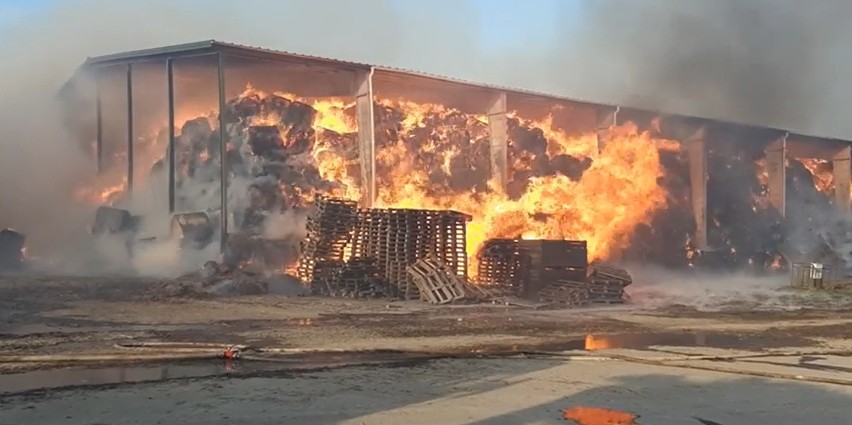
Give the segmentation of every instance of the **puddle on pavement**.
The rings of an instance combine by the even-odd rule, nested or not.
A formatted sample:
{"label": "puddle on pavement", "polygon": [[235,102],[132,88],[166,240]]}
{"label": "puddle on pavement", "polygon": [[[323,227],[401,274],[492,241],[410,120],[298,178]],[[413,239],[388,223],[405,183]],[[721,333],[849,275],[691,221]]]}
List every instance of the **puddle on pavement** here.
{"label": "puddle on pavement", "polygon": [[129,383],[137,383],[182,378],[207,377],[230,373],[237,373],[233,366],[220,362],[204,363],[133,366],[121,367],[52,369],[10,374],[0,375],[0,394],[21,392],[33,390],[88,385],[99,385]]}
{"label": "puddle on pavement", "polygon": [[571,340],[563,343],[547,344],[535,348],[539,350],[559,351],[580,350],[590,351],[612,349],[641,349],[656,346],[687,347],[708,347],[726,349],[749,349],[795,345],[795,339],[775,339],[769,340],[755,336],[703,333],[633,333],[589,335],[582,339]]}
{"label": "puddle on pavement", "polygon": [[90,386],[140,383],[192,378],[208,378],[218,376],[250,376],[266,372],[270,373],[336,367],[358,364],[391,364],[427,360],[427,356],[408,355],[399,353],[354,353],[350,354],[316,355],[289,358],[274,362],[242,361],[231,361],[187,362],[152,365],[153,364],[89,368],[71,368],[40,370],[8,374],[0,374],[0,395],[5,395],[36,390],[55,389],[80,386]]}

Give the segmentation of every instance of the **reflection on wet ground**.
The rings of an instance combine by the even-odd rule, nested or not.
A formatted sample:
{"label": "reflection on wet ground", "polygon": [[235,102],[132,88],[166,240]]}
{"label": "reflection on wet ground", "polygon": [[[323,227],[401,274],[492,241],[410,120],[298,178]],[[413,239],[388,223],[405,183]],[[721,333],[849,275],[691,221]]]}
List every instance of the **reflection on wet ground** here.
{"label": "reflection on wet ground", "polygon": [[631,334],[597,335],[587,335],[582,342],[582,349],[593,351],[600,350],[626,348],[634,349],[658,346],[703,347],[726,348],[741,348],[747,345],[747,341],[740,337],[733,335],[694,333],[635,333]]}
{"label": "reflection on wet ground", "polygon": [[810,341],[800,337],[769,337],[757,335],[744,335],[713,333],[671,332],[648,332],[649,333],[595,334],[589,334],[583,339],[577,339],[558,344],[550,344],[547,349],[554,350],[586,350],[591,351],[623,348],[632,349],[648,348],[657,346],[680,347],[707,347],[727,349],[760,349],[774,347],[782,347],[797,346]]}
{"label": "reflection on wet ground", "polygon": [[166,364],[127,365],[95,368],[83,368],[79,367],[31,371],[27,372],[0,375],[0,395],[38,390],[80,386],[109,385],[219,376],[255,376],[259,374],[285,373],[289,371],[301,371],[357,365],[387,365],[412,364],[436,357],[424,354],[389,353],[360,353],[326,354],[307,356],[289,356],[285,358],[267,358],[263,361],[218,360],[203,362],[174,362]]}
{"label": "reflection on wet ground", "polygon": [[0,379],[0,394],[66,387],[161,381],[172,379],[208,377],[222,375],[255,375],[259,374],[345,366],[349,365],[409,363],[450,356],[505,355],[537,351],[593,351],[624,348],[641,349],[657,346],[682,347],[741,348],[745,349],[764,348],[774,346],[791,346],[794,341],[782,339],[764,340],[755,336],[685,332],[681,333],[635,333],[588,335],[584,338],[547,344],[519,345],[512,347],[483,347],[464,353],[424,353],[380,352],[316,354],[273,359],[269,358],[253,358],[260,361],[224,362],[220,361],[127,366],[92,368],[72,368],[43,370],[3,375]]}
{"label": "reflection on wet ground", "polygon": [[42,370],[22,373],[3,375],[0,381],[0,394],[71,386],[117,384],[124,383],[135,383],[173,379],[212,376],[229,373],[236,373],[236,369],[233,363],[212,363],[177,364],[98,368],[77,368]]}
{"label": "reflection on wet ground", "polygon": [[[591,351],[611,349],[644,349],[657,346],[680,347],[708,347],[724,349],[760,349],[777,347],[800,346],[808,340],[798,337],[774,337],[770,338],[759,335],[745,335],[714,333],[671,332],[655,333],[634,333],[602,334],[588,334],[585,338],[534,345],[517,345],[511,348],[515,352],[534,351]],[[478,352],[490,352],[492,347],[481,347]]]}

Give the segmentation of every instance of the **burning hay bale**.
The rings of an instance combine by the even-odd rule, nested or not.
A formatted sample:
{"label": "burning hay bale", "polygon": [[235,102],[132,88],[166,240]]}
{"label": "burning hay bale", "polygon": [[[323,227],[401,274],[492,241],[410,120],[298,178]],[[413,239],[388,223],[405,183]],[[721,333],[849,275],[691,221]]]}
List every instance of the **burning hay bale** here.
{"label": "burning hay bale", "polygon": [[26,242],[26,237],[20,233],[10,229],[0,230],[0,271],[12,271],[21,269],[24,264],[24,250]]}
{"label": "burning hay bale", "polygon": [[[428,197],[450,196],[472,191],[483,192],[487,190],[490,177],[490,145],[487,124],[474,116],[437,105],[416,105],[405,102],[380,101],[375,107],[376,133],[376,166],[377,186],[391,188],[397,187],[400,181],[422,180],[422,191]],[[393,190],[386,193],[380,193],[379,197],[388,197],[384,203],[392,204],[397,195]],[[416,122],[411,122],[411,117],[420,117]],[[419,176],[413,176],[416,169]]]}
{"label": "burning hay bale", "polygon": [[408,273],[418,289],[422,299],[434,304],[447,304],[466,298],[465,286],[461,279],[455,275],[454,270],[448,267],[445,264],[430,258],[419,260],[407,268]]}
{"label": "burning hay bale", "polygon": [[508,160],[511,165],[507,192],[512,199],[517,199],[525,192],[532,178],[559,175],[563,175],[574,181],[578,181],[586,170],[591,166],[592,160],[587,157],[576,157],[566,154],[549,154],[548,149],[550,142],[542,130],[522,121],[516,117],[509,120]]}

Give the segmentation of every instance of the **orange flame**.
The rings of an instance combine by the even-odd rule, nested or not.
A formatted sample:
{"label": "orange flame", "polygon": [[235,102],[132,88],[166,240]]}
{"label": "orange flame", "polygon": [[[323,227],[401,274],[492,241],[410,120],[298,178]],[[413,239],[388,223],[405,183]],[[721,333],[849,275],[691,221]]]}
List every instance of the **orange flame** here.
{"label": "orange flame", "polygon": [[834,178],[831,165],[831,161],[818,159],[798,159],[811,174],[813,177],[813,182],[818,191],[824,193],[832,191],[834,187]]}
{"label": "orange flame", "polygon": [[91,184],[82,186],[77,188],[74,193],[74,197],[77,201],[97,205],[110,205],[127,189],[127,181],[125,177],[120,183],[112,184],[107,183],[99,184]]}
{"label": "orange flame", "polygon": [[[678,142],[655,138],[631,123],[614,127],[605,146],[598,153],[598,137],[594,130],[580,135],[570,135],[555,127],[551,116],[538,121],[521,121],[524,125],[539,128],[547,141],[547,155],[551,157],[562,154],[593,160],[577,182],[561,174],[531,178],[521,196],[509,196],[492,182],[487,191],[470,191],[459,193],[429,191],[431,170],[438,169],[452,175],[454,162],[468,146],[488,137],[487,119],[483,116],[467,115],[445,106],[384,99],[377,102],[379,107],[390,107],[402,115],[400,127],[392,130],[399,134],[394,142],[376,149],[376,163],[390,165],[378,189],[376,206],[383,207],[439,209],[453,209],[472,215],[467,231],[467,242],[472,274],[476,274],[475,253],[486,240],[492,238],[537,238],[587,240],[590,260],[604,258],[625,248],[636,225],[649,222],[654,212],[667,205],[666,193],[657,182],[663,172],[659,159],[659,152],[680,149]],[[328,195],[356,199],[361,198],[359,161],[340,155],[341,148],[357,150],[357,126],[351,111],[353,102],[339,99],[303,99],[282,93],[275,93],[290,100],[306,103],[316,110],[313,126],[316,136],[309,156],[324,180],[340,183]],[[123,183],[104,185],[100,190],[80,189],[80,196],[94,203],[101,203],[113,198],[127,186]],[[411,153],[412,145],[421,151],[435,154],[440,160],[429,168],[418,163]],[[270,116],[253,117],[252,124],[276,125],[280,120]],[[249,86],[243,96],[263,93]],[[466,134],[469,140],[458,140],[458,134]],[[298,193],[306,199],[312,198],[312,193]],[[160,153],[165,150],[165,146],[158,146]]]}
{"label": "orange flame", "polygon": [[[616,127],[603,151],[598,154],[597,135],[593,132],[573,137],[553,128],[551,118],[532,124],[541,128],[548,141],[548,152],[552,155],[566,153],[579,157],[596,157],[578,182],[561,175],[532,178],[525,192],[516,200],[512,200],[499,188],[492,185],[490,192],[440,196],[428,193],[429,171],[415,163],[406,146],[407,139],[401,136],[397,143],[376,151],[377,163],[392,164],[390,175],[382,181],[387,185],[378,189],[377,204],[382,207],[442,209],[455,209],[474,216],[467,230],[467,243],[472,275],[476,273],[475,254],[481,245],[489,238],[535,238],[587,240],[590,259],[604,258],[612,252],[626,247],[630,235],[637,224],[649,221],[653,212],[667,204],[665,191],[656,183],[662,172],[658,151],[665,149],[678,149],[676,142],[655,139],[632,124]],[[420,105],[404,102],[382,102],[404,112],[403,132],[426,127],[425,119],[432,113],[450,114],[454,112],[437,105]],[[452,156],[457,153],[447,147],[427,143],[420,148],[425,151],[443,150],[441,155]]]}

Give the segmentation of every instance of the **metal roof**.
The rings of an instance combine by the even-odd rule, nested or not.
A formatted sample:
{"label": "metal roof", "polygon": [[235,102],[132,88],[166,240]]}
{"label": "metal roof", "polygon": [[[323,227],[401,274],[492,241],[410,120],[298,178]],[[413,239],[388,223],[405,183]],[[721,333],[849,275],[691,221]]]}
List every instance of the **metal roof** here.
{"label": "metal roof", "polygon": [[170,57],[182,57],[212,54],[218,52],[281,61],[299,61],[327,67],[367,70],[373,70],[381,73],[420,78],[483,90],[495,91],[530,98],[548,99],[552,101],[580,104],[597,107],[630,109],[662,115],[749,127],[772,129],[802,138],[812,138],[850,143],[844,139],[833,137],[814,136],[789,129],[774,128],[769,126],[704,117],[687,116],[649,108],[610,104],[530,90],[500,85],[474,82],[457,78],[401,68],[368,64],[309,55],[213,40],[204,41],[110,54],[87,58],[81,68],[160,60]]}
{"label": "metal roof", "polygon": [[372,69],[382,72],[419,77],[477,88],[495,90],[584,104],[615,107],[617,105],[609,105],[582,99],[567,97],[541,92],[499,85],[475,82],[452,77],[401,68],[341,60],[245,45],[214,40],[205,41],[111,54],[87,58],[84,66],[98,65],[102,66],[123,63],[154,60],[170,56],[202,55],[220,51],[230,51],[239,54],[259,55],[282,59],[286,58],[326,64],[330,66],[353,68],[367,70]]}

